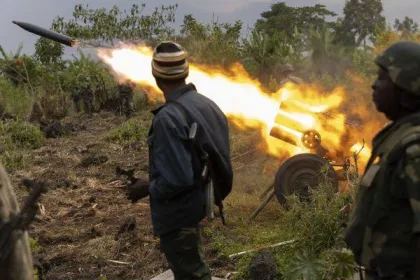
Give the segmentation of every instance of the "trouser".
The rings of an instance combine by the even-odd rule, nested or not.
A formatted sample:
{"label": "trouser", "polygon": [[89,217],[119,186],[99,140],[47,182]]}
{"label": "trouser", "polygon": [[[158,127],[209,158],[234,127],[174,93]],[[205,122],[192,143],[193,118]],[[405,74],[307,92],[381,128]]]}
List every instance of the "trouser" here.
{"label": "trouser", "polygon": [[85,110],[85,114],[86,112],[90,118],[92,116],[93,106],[93,96],[87,94],[82,96],[83,101]]}
{"label": "trouser", "polygon": [[123,106],[122,106],[125,114],[127,118],[131,117],[133,111],[132,96],[133,95],[127,95],[123,96]]}
{"label": "trouser", "polygon": [[181,228],[170,233],[160,236],[160,246],[161,250],[165,255],[170,268],[174,275],[174,280],[211,280],[211,274],[209,268],[205,262],[203,256],[203,252],[200,243],[200,234],[198,226],[196,227]]}

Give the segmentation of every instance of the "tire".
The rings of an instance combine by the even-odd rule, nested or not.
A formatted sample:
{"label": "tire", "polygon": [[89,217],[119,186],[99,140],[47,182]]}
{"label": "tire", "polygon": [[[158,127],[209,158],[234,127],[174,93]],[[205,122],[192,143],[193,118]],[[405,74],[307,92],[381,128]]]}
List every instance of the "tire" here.
{"label": "tire", "polygon": [[[335,190],[338,191],[338,178],[335,171],[328,161],[315,154],[306,153],[293,156],[286,160],[280,167],[276,173],[274,185],[276,197],[280,204],[286,204],[286,197],[295,193],[300,198],[305,200],[309,199],[309,188],[316,189],[319,184],[326,178]],[[321,172],[325,170],[323,175]],[[326,166],[327,170],[324,169]]]}

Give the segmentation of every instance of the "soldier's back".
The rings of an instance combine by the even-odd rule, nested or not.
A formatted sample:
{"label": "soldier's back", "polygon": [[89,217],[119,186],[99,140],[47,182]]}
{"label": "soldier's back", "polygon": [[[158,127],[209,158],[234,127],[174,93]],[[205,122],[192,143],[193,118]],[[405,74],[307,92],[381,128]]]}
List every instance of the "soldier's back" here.
{"label": "soldier's back", "polygon": [[[4,263],[0,263],[0,275],[2,280],[30,280],[34,279],[34,274],[32,258],[28,238],[27,231],[24,234],[19,236],[14,248],[9,256]],[[2,164],[0,162],[0,222],[5,223],[15,216],[20,211],[18,202],[17,200],[9,178]]]}

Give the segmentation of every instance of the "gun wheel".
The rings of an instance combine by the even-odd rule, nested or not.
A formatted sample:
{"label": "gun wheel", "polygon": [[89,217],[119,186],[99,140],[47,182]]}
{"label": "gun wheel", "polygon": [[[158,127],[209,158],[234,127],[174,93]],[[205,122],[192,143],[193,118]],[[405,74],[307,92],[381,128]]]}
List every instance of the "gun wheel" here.
{"label": "gun wheel", "polygon": [[291,157],[282,164],[276,173],[274,185],[276,197],[280,204],[286,204],[286,197],[295,193],[300,198],[304,200],[309,200],[309,189],[316,189],[321,182],[327,181],[335,191],[338,191],[338,178],[336,172],[328,161],[315,154],[306,153],[304,154],[299,154]]}
{"label": "gun wheel", "polygon": [[315,130],[308,130],[302,133],[301,141],[304,147],[308,149],[314,149],[318,148],[321,144],[321,136],[319,132]]}

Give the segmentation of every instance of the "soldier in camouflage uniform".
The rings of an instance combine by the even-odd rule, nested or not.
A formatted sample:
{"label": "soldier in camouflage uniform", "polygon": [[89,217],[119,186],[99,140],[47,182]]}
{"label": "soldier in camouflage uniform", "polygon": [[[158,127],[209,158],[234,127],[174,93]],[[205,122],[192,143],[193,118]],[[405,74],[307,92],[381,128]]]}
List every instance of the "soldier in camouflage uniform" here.
{"label": "soldier in camouflage uniform", "polygon": [[79,104],[81,97],[80,99],[80,95],[81,89],[79,85],[77,85],[73,87],[72,94],[72,99],[77,112],[79,113],[81,109],[80,108],[80,104]]}
{"label": "soldier in camouflage uniform", "polygon": [[[0,279],[5,280],[30,280],[34,279],[34,274],[33,263],[28,238],[27,231],[22,235],[21,235],[16,243],[15,247],[11,254],[4,263],[0,263]],[[0,162],[0,222],[4,223],[14,216],[19,213],[20,209],[11,184],[2,164]]]}
{"label": "soldier in camouflage uniform", "polygon": [[279,85],[283,85],[287,83],[287,82],[291,82],[297,84],[302,84],[303,82],[304,81],[300,78],[296,76],[292,75],[292,74],[294,70],[293,66],[289,64],[286,64],[282,66],[280,70],[280,80]]}
{"label": "soldier in camouflage uniform", "polygon": [[[128,187],[128,198],[134,202],[145,197],[149,196],[154,235],[160,236],[160,247],[166,258],[176,280],[212,280],[211,272],[204,259],[200,241],[199,223],[206,217],[206,201],[205,188],[207,179],[201,176],[205,163],[198,155],[204,148],[208,155],[211,179],[215,187],[215,193],[222,188],[230,190],[232,188],[233,176],[230,154],[228,122],[226,116],[213,101],[198,93],[194,84],[185,82],[189,74],[189,65],[186,52],[179,44],[172,42],[162,42],[154,50],[152,64],[152,73],[159,88],[163,93],[165,98],[165,103],[152,111],[154,115],[147,142],[149,146],[149,181],[138,179],[133,185]],[[189,128],[193,123],[197,124],[196,146],[189,139]]]}
{"label": "soldier in camouflage uniform", "polygon": [[93,91],[91,87],[91,82],[89,77],[86,77],[84,80],[83,87],[82,85],[81,92],[81,98],[82,98],[85,110],[85,113],[87,113],[89,118],[92,117],[93,109],[93,98],[94,96]]}
{"label": "soldier in camouflage uniform", "polygon": [[376,63],[379,67],[378,77],[373,86],[373,100],[378,111],[384,114],[391,122],[373,138],[373,147],[372,154],[360,183],[360,187],[357,197],[355,209],[347,230],[345,238],[347,244],[353,252],[356,260],[364,272],[365,279],[420,279],[420,241],[419,237],[420,229],[420,44],[412,42],[398,42],[389,47],[383,54],[377,57]]}
{"label": "soldier in camouflage uniform", "polygon": [[133,90],[135,86],[135,84],[129,80],[127,80],[119,84],[119,89],[120,99],[122,104],[121,105],[123,111],[127,118],[130,118],[133,112]]}

